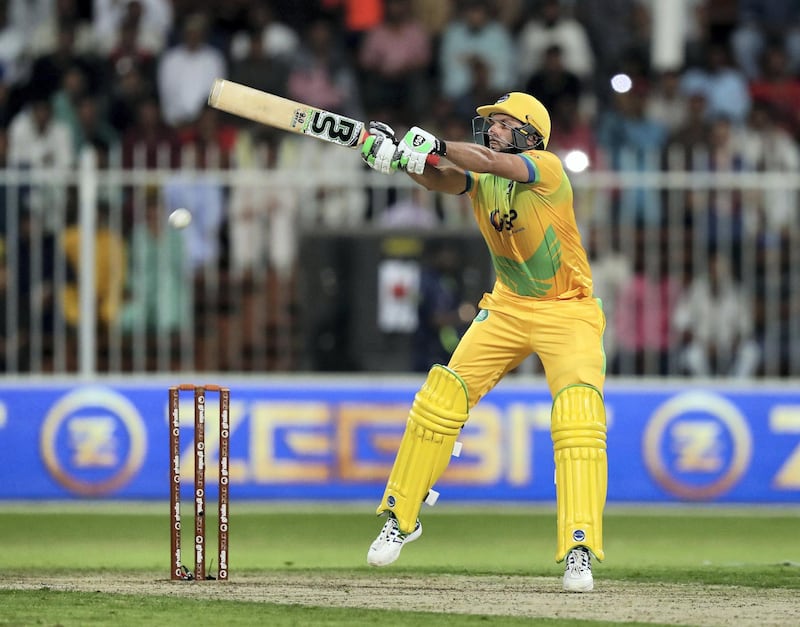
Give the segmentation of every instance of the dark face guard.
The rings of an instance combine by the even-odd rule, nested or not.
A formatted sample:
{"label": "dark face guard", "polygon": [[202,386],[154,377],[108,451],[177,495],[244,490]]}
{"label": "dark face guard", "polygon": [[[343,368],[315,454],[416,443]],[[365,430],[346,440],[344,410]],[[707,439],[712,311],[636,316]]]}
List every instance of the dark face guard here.
{"label": "dark face guard", "polygon": [[[473,139],[475,143],[489,147],[489,138],[488,131],[491,126],[497,123],[512,131],[512,142],[508,144],[500,151],[514,154],[530,150],[543,148],[543,138],[530,123],[518,127],[514,127],[504,122],[497,120],[493,120],[491,117],[475,116],[472,121]],[[533,142],[529,142],[529,138],[533,138]]]}

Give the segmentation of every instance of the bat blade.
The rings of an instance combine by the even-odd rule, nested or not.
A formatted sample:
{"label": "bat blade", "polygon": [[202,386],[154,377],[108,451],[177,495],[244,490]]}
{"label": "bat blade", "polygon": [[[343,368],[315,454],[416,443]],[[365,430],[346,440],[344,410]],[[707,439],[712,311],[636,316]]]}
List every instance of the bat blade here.
{"label": "bat blade", "polygon": [[224,79],[216,79],[208,97],[208,104],[217,109],[269,126],[294,133],[303,134],[351,148],[358,148],[368,135],[363,122],[341,115],[291,100]]}
{"label": "bat blade", "polygon": [[[307,135],[325,141],[351,148],[359,148],[370,135],[363,122],[309,105],[297,102],[232,81],[218,78],[214,83],[209,94],[208,103],[213,108],[272,127],[294,133]],[[427,162],[435,166],[439,161],[439,155],[429,155]]]}

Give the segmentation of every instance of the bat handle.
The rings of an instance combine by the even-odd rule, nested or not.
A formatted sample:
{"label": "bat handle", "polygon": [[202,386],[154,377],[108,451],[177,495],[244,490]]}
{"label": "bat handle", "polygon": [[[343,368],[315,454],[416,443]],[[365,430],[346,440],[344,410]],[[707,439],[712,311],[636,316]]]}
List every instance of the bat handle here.
{"label": "bat handle", "polygon": [[429,154],[426,159],[426,163],[433,166],[437,166],[439,164],[440,160],[440,155],[434,154]]}

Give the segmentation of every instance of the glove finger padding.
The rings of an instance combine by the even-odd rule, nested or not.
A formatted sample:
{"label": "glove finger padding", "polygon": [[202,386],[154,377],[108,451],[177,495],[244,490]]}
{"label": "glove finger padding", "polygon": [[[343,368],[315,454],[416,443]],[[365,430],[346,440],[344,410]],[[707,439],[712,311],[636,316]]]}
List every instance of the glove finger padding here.
{"label": "glove finger padding", "polygon": [[379,172],[386,174],[390,174],[397,169],[393,166],[397,145],[391,136],[380,135],[369,135],[362,146],[361,150],[362,160],[371,168]]}

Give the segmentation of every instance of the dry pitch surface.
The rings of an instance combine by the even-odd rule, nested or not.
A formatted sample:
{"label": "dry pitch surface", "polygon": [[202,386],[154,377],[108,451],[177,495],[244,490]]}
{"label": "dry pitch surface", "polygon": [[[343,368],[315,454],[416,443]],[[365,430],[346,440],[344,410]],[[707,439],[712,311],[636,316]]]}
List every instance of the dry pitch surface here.
{"label": "dry pitch surface", "polygon": [[570,595],[561,591],[559,578],[448,575],[420,576],[392,576],[384,571],[372,575],[347,575],[308,573],[257,574],[232,577],[229,582],[171,582],[158,577],[131,573],[74,576],[32,575],[0,582],[0,588],[96,592],[137,595],[155,595],[316,606],[425,611],[464,614],[599,620],[623,623],[631,621],[704,626],[780,626],[797,624],[798,597],[796,590],[674,584],[639,584],[627,582],[596,580],[594,592]]}

